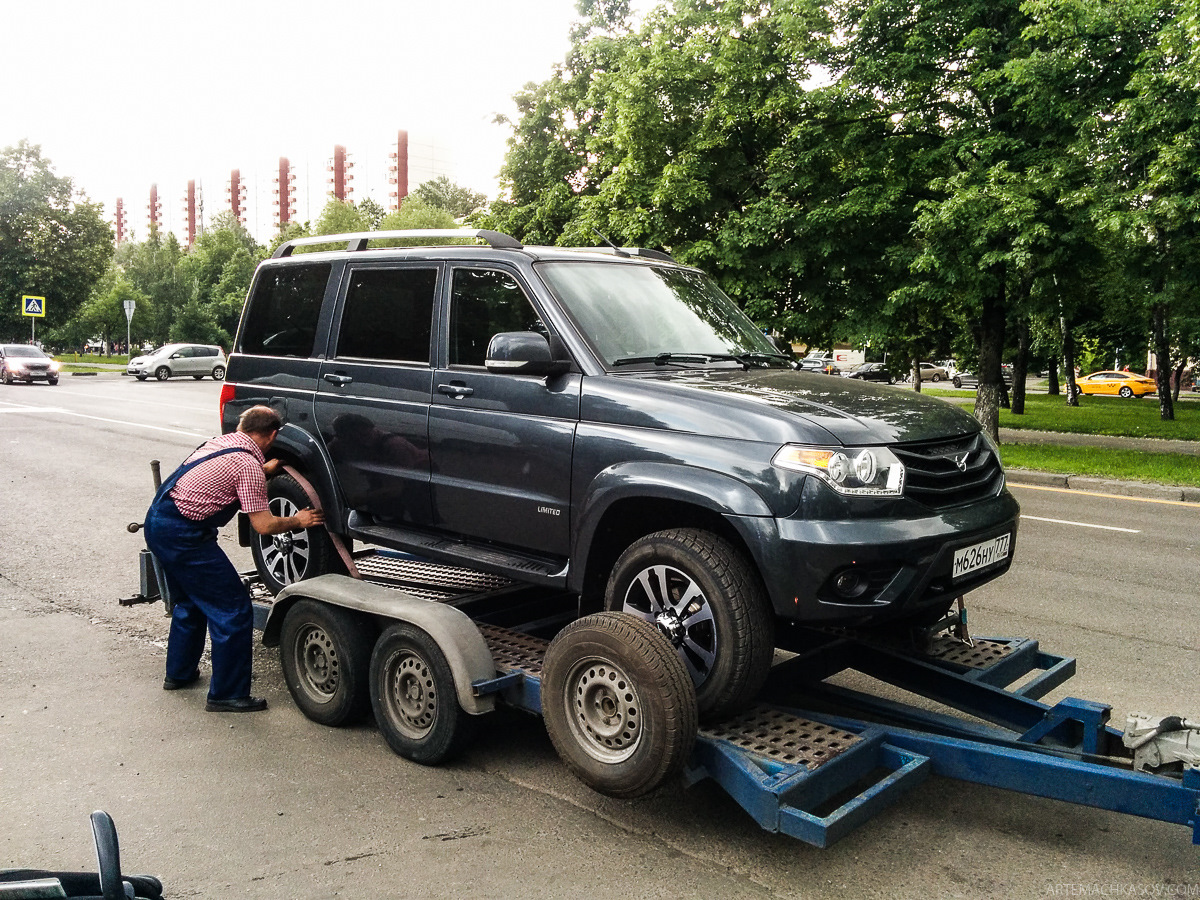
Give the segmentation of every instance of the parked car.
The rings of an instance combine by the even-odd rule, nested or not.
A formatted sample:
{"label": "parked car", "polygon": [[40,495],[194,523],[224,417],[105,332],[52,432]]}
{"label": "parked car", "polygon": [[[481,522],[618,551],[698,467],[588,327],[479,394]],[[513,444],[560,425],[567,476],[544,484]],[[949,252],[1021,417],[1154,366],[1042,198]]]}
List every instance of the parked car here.
{"label": "parked car", "polygon": [[210,375],[214,380],[223,380],[228,362],[220,346],[176,343],[165,345],[149,354],[131,359],[127,367],[126,374],[135,376],[141,382],[153,375],[158,381],[164,381],[174,376],[189,375],[198,380]]}
{"label": "parked car", "polygon": [[796,364],[801,370],[829,374],[840,374],[840,369],[834,362],[832,354],[827,352],[809,353]]}
{"label": "parked car", "polygon": [[[696,685],[700,714],[711,719],[746,707],[766,679],[775,646],[791,647],[794,622],[907,629],[940,620],[955,598],[1001,575],[1011,565],[1020,508],[1008,490],[997,449],[968,412],[941,401],[879,385],[800,371],[706,275],[654,250],[528,246],[495,231],[462,231],[482,244],[432,246],[421,232],[372,232],[380,240],[425,238],[426,246],[374,248],[360,235],[301,238],[284,243],[256,269],[220,396],[223,430],[231,431],[247,407],[269,403],[286,418],[273,451],[312,484],[333,534],[562,591],[566,614],[622,610],[655,624],[674,645]],[[270,589],[336,570],[340,563],[324,528],[264,537],[239,529]],[[303,485],[283,473],[269,480],[270,508],[281,516],[312,503]]]}
{"label": "parked car", "polygon": [[895,380],[884,363],[876,362],[867,362],[856,365],[841,373],[845,377],[868,381],[874,381],[892,384]]}
{"label": "parked car", "polygon": [[1076,380],[1076,389],[1079,394],[1096,395],[1116,395],[1127,399],[1155,393],[1158,388],[1154,380],[1136,373],[1121,371],[1098,371]]}
{"label": "parked car", "polygon": [[[940,365],[929,362],[919,362],[921,381],[936,383],[944,380],[948,380],[950,376],[946,368]],[[912,380],[911,368],[905,378],[908,382]]]}
{"label": "parked car", "polygon": [[[978,387],[979,381],[978,376],[969,371],[958,371],[951,377],[951,382],[955,388],[974,387]],[[1013,383],[1013,368],[1012,364],[1002,364],[1001,369],[1003,382],[1005,386],[1011,388]]]}
{"label": "parked car", "polygon": [[56,385],[59,380],[60,364],[48,356],[38,346],[27,344],[0,345],[0,378],[6,384],[12,385],[14,381],[25,381],[31,384],[36,380],[42,380],[51,385]]}

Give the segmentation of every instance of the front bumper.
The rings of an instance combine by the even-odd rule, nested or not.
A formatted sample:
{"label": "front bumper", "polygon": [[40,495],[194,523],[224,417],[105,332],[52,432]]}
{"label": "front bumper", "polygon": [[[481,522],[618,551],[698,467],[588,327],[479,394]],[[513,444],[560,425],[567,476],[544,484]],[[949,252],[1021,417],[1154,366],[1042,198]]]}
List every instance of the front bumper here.
{"label": "front bumper", "polygon": [[[945,603],[996,578],[1008,570],[1014,557],[1020,505],[1006,490],[997,497],[968,505],[939,511],[914,510],[912,515],[895,517],[808,520],[795,517],[773,520],[774,540],[758,546],[770,546],[769,558],[756,560],[777,616],[803,622],[860,623],[901,617]],[[1010,534],[1007,557],[956,577],[953,572],[955,552]],[[839,576],[854,588],[848,592],[838,590]]]}

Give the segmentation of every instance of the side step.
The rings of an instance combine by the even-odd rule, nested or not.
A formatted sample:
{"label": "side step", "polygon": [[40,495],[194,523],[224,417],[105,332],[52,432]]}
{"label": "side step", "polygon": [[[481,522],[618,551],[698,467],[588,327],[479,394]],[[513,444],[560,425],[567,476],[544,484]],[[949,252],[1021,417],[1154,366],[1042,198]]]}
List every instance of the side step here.
{"label": "side step", "polygon": [[347,529],[353,537],[365,542],[416,553],[440,561],[488,573],[506,576],[521,582],[565,589],[568,570],[567,561],[560,559],[513,552],[495,546],[470,543],[416,528],[377,524],[351,512]]}

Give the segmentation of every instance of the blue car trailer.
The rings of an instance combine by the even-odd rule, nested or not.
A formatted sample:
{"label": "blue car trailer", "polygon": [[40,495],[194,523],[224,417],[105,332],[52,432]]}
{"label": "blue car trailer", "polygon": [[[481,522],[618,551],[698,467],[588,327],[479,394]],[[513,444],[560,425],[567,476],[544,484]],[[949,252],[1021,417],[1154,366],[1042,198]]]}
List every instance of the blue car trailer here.
{"label": "blue car trailer", "polygon": [[[969,638],[961,610],[927,632],[920,645],[845,631],[792,627],[776,637],[781,651],[757,706],[722,722],[700,726],[682,769],[688,785],[712,778],[765,830],[787,834],[813,845],[827,847],[932,774],[1187,826],[1200,845],[1200,721],[1131,716],[1124,732],[1109,724],[1109,705],[1071,697],[1049,706],[1038,699],[1073,676],[1076,660],[1044,652],[1032,638]],[[335,669],[324,654],[340,615],[369,616],[383,630],[372,655],[378,659],[390,635],[417,632],[433,639],[453,674],[458,714],[487,712],[498,703],[541,716],[556,702],[543,697],[551,640],[580,622],[575,602],[564,594],[391,551],[367,550],[352,557],[361,580],[331,574],[289,586],[274,599],[260,587],[256,593],[256,623],[267,645],[280,644],[291,609],[332,610],[334,619],[318,619],[317,639],[296,638],[293,665],[309,665],[322,678]],[[437,763],[452,740],[430,748],[424,727],[434,708],[418,705],[389,728],[389,710],[375,706],[376,718],[392,749],[420,762]],[[829,683],[831,677],[855,673],[930,702],[927,707]],[[401,654],[399,666],[380,670],[401,688],[398,703],[423,703],[418,680],[404,681],[412,657]],[[624,765],[629,733],[583,735],[611,751],[612,769]],[[160,600],[153,565],[143,550],[142,594],[123,603]],[[340,724],[291,683],[289,687],[305,715],[328,724]],[[338,678],[353,678],[351,653],[343,650]],[[585,720],[584,727],[602,729],[608,718]],[[620,717],[620,697],[602,713]],[[569,753],[552,731],[556,748],[570,765]],[[372,680],[373,703],[382,689]],[[604,781],[583,779],[604,791]]]}

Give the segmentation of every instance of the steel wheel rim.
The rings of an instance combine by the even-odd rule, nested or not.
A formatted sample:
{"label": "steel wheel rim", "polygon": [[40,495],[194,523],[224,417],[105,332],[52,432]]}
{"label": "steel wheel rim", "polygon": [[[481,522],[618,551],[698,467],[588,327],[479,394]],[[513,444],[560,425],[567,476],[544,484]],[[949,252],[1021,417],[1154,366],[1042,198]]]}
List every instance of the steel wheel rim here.
{"label": "steel wheel rim", "polygon": [[636,685],[618,664],[600,657],[589,657],[575,662],[566,678],[563,700],[570,729],[578,745],[593,759],[606,764],[621,763],[634,755],[642,741],[642,707]]}
{"label": "steel wheel rim", "polygon": [[297,636],[294,646],[294,657],[301,687],[310,698],[317,702],[325,703],[333,699],[340,683],[340,662],[334,643],[324,629],[314,624],[304,627]]}
{"label": "steel wheel rim", "polygon": [[654,565],[641,570],[627,588],[621,611],[633,614],[657,626],[671,642],[683,660],[694,683],[698,688],[709,676],[715,664],[718,650],[717,628],[711,603],[696,581],[680,569],[665,565]]}
{"label": "steel wheel rim", "polygon": [[414,651],[406,649],[395,653],[388,659],[384,674],[382,697],[393,725],[409,740],[421,740],[430,733],[436,720],[439,700],[432,670],[426,660]]}
{"label": "steel wheel rim", "polygon": [[[311,550],[306,528],[280,534],[259,536],[259,546],[265,569],[279,584],[290,584],[303,579],[307,572]],[[300,509],[287,498],[277,497],[269,501],[269,509],[276,517],[291,517]]]}

